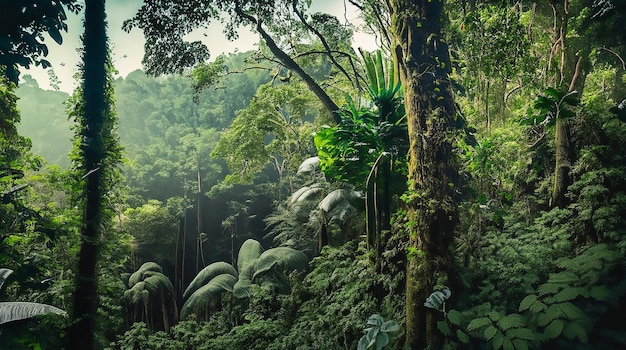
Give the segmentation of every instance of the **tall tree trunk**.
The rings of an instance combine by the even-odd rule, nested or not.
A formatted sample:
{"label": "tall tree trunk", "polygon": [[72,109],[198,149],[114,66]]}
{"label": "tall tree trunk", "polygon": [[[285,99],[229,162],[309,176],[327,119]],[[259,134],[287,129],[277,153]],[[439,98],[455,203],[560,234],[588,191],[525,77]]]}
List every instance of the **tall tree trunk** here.
{"label": "tall tree trunk", "polygon": [[[572,43],[567,37],[570,12],[569,0],[552,0],[551,4],[554,12],[554,32],[552,57],[559,56],[559,60],[557,88],[559,91],[576,92],[578,96],[582,95],[582,91],[587,73],[587,65],[589,50],[588,43]],[[554,180],[551,202],[554,207],[565,207],[569,204],[567,200],[567,189],[571,182],[570,173],[574,160],[574,152],[570,137],[570,130],[568,122],[559,115],[556,120],[555,139],[555,157]]]}
{"label": "tall tree trunk", "polygon": [[437,287],[451,284],[453,230],[457,222],[457,206],[454,196],[458,170],[454,160],[452,142],[455,130],[456,109],[448,76],[450,63],[447,45],[441,38],[441,31],[444,21],[442,0],[391,0],[392,28],[394,54],[399,64],[409,131],[409,203],[408,214],[410,229],[406,282],[406,343],[413,349],[442,349],[444,337],[437,329],[436,323],[443,318],[443,313],[423,306],[427,298]]}
{"label": "tall tree trunk", "polygon": [[83,221],[84,225],[81,230],[81,243],[73,304],[73,314],[74,322],[69,332],[69,349],[94,349],[95,322],[98,302],[96,268],[99,250],[100,234],[99,229],[102,225],[101,209],[103,196],[102,185],[103,172],[101,168],[105,153],[102,134],[106,104],[105,97],[107,43],[104,0],[87,0],[85,4],[84,63],[84,78],[83,82],[84,104],[84,129],[83,133],[85,141],[81,147],[83,155],[83,168],[88,172],[85,176],[85,209],[83,215]]}

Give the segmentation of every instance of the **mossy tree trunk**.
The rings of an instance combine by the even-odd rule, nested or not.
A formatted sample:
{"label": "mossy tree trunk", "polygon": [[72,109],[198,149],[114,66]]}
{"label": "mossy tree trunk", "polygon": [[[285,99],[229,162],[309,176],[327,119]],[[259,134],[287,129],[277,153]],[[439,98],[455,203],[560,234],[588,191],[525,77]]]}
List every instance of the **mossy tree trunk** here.
{"label": "mossy tree trunk", "polygon": [[448,76],[450,63],[447,45],[440,35],[444,21],[442,0],[391,0],[393,50],[399,65],[404,94],[410,141],[409,158],[409,190],[407,198],[410,233],[406,283],[406,342],[413,349],[442,349],[444,338],[437,328],[437,321],[444,319],[441,311],[425,308],[424,303],[437,286],[450,285],[451,279],[453,232],[457,222],[457,206],[454,196],[458,172],[453,153],[453,142],[456,125],[456,109]]}
{"label": "mossy tree trunk", "polygon": [[83,169],[88,172],[85,175],[83,226],[81,230],[81,243],[73,304],[74,323],[69,332],[69,349],[94,349],[94,339],[98,302],[96,269],[100,243],[100,237],[102,224],[103,180],[102,164],[105,157],[105,149],[102,131],[104,127],[106,103],[105,98],[107,44],[104,0],[86,0],[85,5],[84,62],[84,78],[83,82],[84,110],[83,142],[81,146],[83,157]]}

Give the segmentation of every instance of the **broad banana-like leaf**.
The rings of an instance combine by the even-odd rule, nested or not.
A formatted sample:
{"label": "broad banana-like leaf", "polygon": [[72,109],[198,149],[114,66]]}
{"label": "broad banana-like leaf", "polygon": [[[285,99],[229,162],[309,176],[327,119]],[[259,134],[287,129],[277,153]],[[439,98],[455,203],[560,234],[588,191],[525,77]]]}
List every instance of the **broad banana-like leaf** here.
{"label": "broad banana-like leaf", "polygon": [[328,194],[318,205],[318,208],[327,213],[330,213],[336,206],[349,204],[353,201],[362,199],[362,195],[359,191],[355,191],[350,189],[338,189]]}
{"label": "broad banana-like leaf", "polygon": [[192,293],[184,304],[180,312],[181,318],[185,318],[197,308],[206,306],[210,302],[212,298],[220,294],[224,291],[232,291],[234,286],[237,281],[237,278],[231,274],[222,274],[215,277],[206,284]]}
{"label": "broad banana-like leaf", "polygon": [[306,200],[317,194],[322,193],[323,189],[319,184],[315,184],[310,186],[305,186],[299,189],[291,195],[287,201],[288,206],[289,205]]}
{"label": "broad banana-like leaf", "polygon": [[255,270],[251,280],[253,280],[258,276],[270,270],[276,264],[292,269],[297,269],[304,270],[308,268],[308,259],[306,255],[300,251],[289,247],[276,247],[263,252],[255,265]]}
{"label": "broad banana-like leaf", "polygon": [[244,242],[240,248],[238,255],[237,268],[240,273],[250,264],[260,257],[261,254],[264,250],[261,244],[257,241],[253,239],[249,239]]}
{"label": "broad banana-like leaf", "polygon": [[0,268],[0,289],[8,277],[13,271],[13,270],[5,268]]}
{"label": "broad banana-like leaf", "polygon": [[298,168],[297,173],[298,174],[306,173],[310,173],[317,170],[320,170],[320,158],[316,156],[317,157],[312,157],[308,158],[301,163]]}
{"label": "broad banana-like leaf", "polygon": [[210,281],[215,277],[222,274],[229,274],[238,277],[238,274],[236,270],[232,265],[225,262],[216,262],[207,266],[200,271],[188,286],[184,292],[183,299],[187,299],[191,295],[197,290],[206,284]]}
{"label": "broad banana-like leaf", "polygon": [[239,277],[236,283],[233,287],[233,293],[235,297],[240,298],[246,298],[252,296],[252,283],[253,277],[255,270],[255,266],[258,259],[255,260],[255,261],[247,265],[244,269],[240,271]]}
{"label": "broad banana-like leaf", "polygon": [[0,305],[0,325],[10,322],[22,320],[49,313],[53,313],[61,315],[66,315],[66,312],[56,307],[50,305],[30,302],[2,302]]}
{"label": "broad banana-like leaf", "polygon": [[131,288],[137,283],[145,279],[144,274],[149,271],[152,271],[162,273],[162,268],[157,263],[153,262],[146,262],[135,272],[129,277],[129,287]]}

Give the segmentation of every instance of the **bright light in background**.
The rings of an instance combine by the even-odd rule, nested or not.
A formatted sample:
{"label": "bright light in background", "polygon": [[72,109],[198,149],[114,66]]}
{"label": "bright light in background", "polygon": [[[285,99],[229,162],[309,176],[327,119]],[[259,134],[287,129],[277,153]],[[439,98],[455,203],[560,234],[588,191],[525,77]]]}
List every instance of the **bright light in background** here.
{"label": "bright light in background", "polygon": [[[126,77],[130,72],[142,68],[141,62],[143,57],[145,40],[141,30],[135,29],[128,33],[121,30],[123,21],[132,17],[143,2],[139,0],[108,0],[107,5],[108,32],[113,62],[121,77]],[[63,45],[58,45],[46,35],[45,40],[49,49],[49,54],[46,58],[52,65],[54,72],[61,82],[59,85],[61,90],[70,93],[74,90],[76,83],[74,78],[80,58],[77,48],[82,47],[80,36],[83,32],[82,19],[83,13],[76,15],[68,12],[68,33],[63,33]],[[245,28],[239,28],[239,39],[232,41],[227,40],[222,32],[223,26],[217,21],[213,21],[209,28],[201,33],[192,35],[193,40],[202,40],[208,47],[213,58],[221,54],[246,51],[256,49],[259,39],[258,35]],[[325,12],[336,16],[340,22],[347,22],[357,26],[361,23],[355,7],[342,1],[323,1],[319,0],[313,2],[310,12]],[[43,89],[51,89],[48,71],[39,67],[31,66],[30,70],[21,68],[21,76],[31,75]],[[355,33],[353,47],[368,50],[375,50],[377,46],[373,36],[362,33]]]}

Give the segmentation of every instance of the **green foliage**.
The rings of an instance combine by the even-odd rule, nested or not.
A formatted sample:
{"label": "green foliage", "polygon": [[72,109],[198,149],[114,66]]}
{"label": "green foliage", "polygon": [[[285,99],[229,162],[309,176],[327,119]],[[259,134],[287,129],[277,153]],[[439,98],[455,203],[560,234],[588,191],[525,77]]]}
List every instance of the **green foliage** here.
{"label": "green foliage", "polygon": [[544,126],[553,126],[556,122],[557,119],[562,119],[571,118],[576,114],[570,109],[573,107],[578,105],[579,101],[577,95],[577,91],[566,92],[558,91],[555,88],[549,87],[544,90],[544,95],[539,95],[533,102],[534,111],[527,118],[520,121],[522,124],[535,126],[539,125]]}
{"label": "green foliage", "polygon": [[310,135],[312,128],[312,121],[316,119],[319,112],[312,95],[302,82],[286,84],[275,84],[269,83],[261,86],[247,107],[239,111],[230,128],[221,134],[219,142],[211,154],[214,158],[225,159],[231,172],[225,181],[235,183],[251,183],[261,171],[270,164],[280,178],[284,176],[289,172],[295,173],[297,167],[306,157],[310,152],[312,145]]}
{"label": "green foliage", "polygon": [[394,333],[400,331],[400,325],[395,321],[391,320],[385,321],[379,314],[373,314],[368,318],[364,332],[365,333],[359,340],[357,348],[359,350],[365,350],[371,348],[377,350],[382,349],[389,344],[390,338],[389,333],[393,334]]}
{"label": "green foliage", "polygon": [[306,270],[308,266],[308,259],[304,253],[288,247],[277,247],[264,251],[260,243],[252,239],[247,239],[240,248],[237,260],[237,270],[231,265],[224,262],[219,262],[211,264],[200,271],[184,292],[186,300],[180,312],[181,318],[185,318],[192,313],[201,311],[206,308],[210,302],[224,291],[232,292],[236,298],[249,298],[254,295],[253,286],[254,281],[264,277],[264,284],[273,286],[274,289],[280,289],[282,282],[279,275],[271,272],[284,271],[289,269]]}
{"label": "green foliage", "polygon": [[33,63],[37,66],[41,65],[44,69],[51,66],[50,62],[42,58],[48,55],[49,49],[43,41],[44,34],[48,34],[58,45],[62,44],[62,38],[61,31],[68,31],[65,8],[76,14],[82,9],[82,5],[75,0],[62,0],[60,1],[32,1],[10,2],[4,4],[0,29],[2,45],[0,49],[0,66],[4,66],[3,76],[17,85],[19,78],[18,66],[29,68]]}

